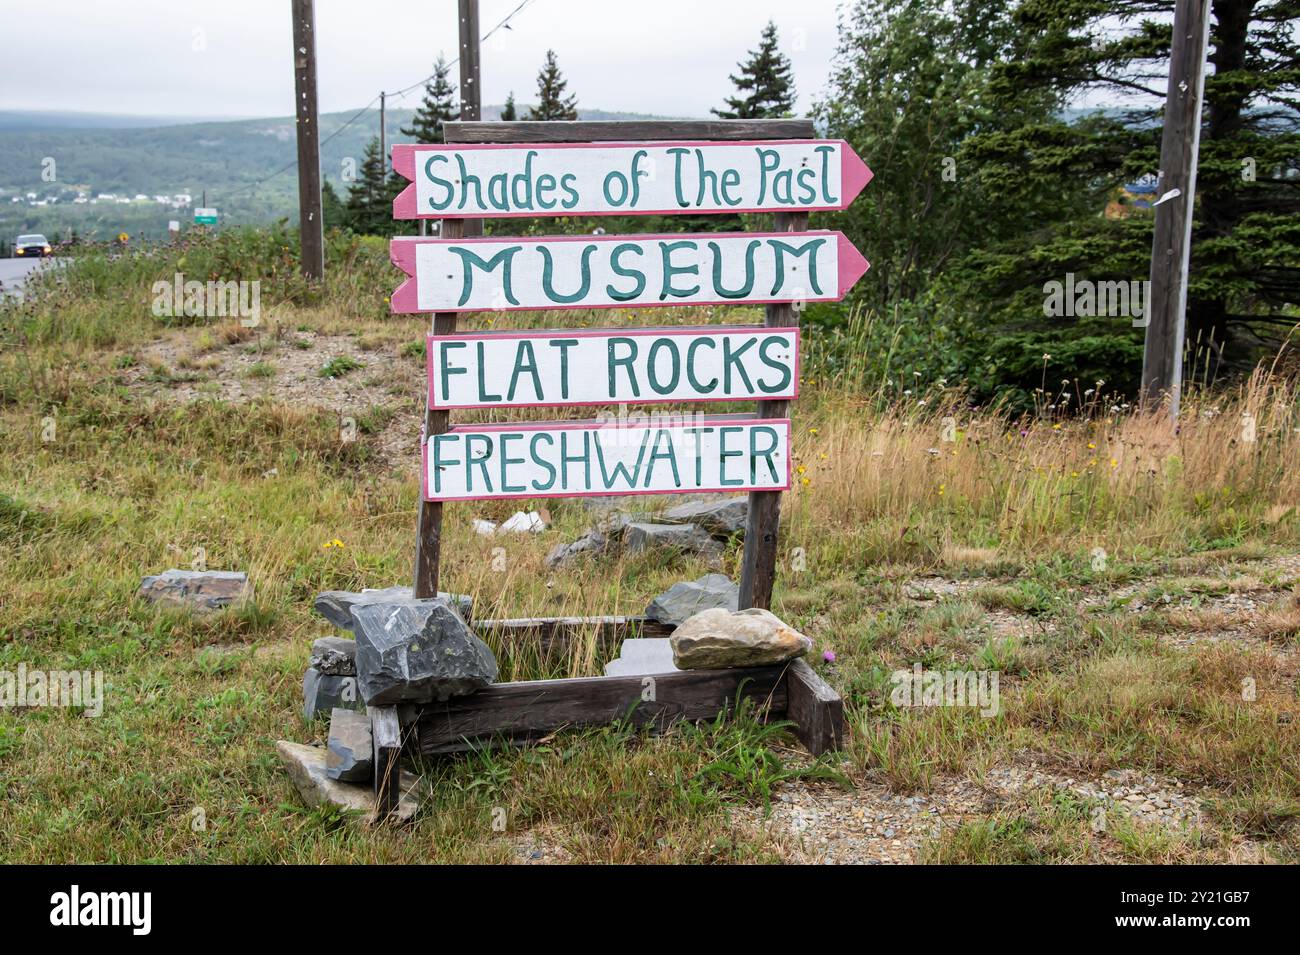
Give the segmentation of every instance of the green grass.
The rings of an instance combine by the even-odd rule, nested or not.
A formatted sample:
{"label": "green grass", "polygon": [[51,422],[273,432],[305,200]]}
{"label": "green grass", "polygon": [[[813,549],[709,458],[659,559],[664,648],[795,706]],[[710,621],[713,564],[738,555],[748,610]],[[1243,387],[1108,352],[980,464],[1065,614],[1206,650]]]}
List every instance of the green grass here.
{"label": "green grass", "polygon": [[[356,440],[341,439],[338,410],[308,401],[146,400],[131,382],[144,347],[159,335],[182,335],[193,353],[243,349],[247,333],[215,324],[181,328],[150,314],[147,284],[177,261],[92,260],[68,280],[95,308],[57,292],[0,312],[0,428],[10,452],[0,457],[0,668],[101,669],[107,681],[105,713],[97,719],[52,709],[0,709],[3,861],[502,862],[544,858],[588,862],[783,861],[788,843],[741,817],[793,786],[852,793],[870,781],[899,793],[926,792],[1031,755],[1081,779],[1115,768],[1169,774],[1209,794],[1203,832],[1190,836],[1122,822],[1094,833],[1085,807],[1040,790],[948,830],[924,854],[941,862],[1222,861],[1247,840],[1272,859],[1295,862],[1300,837],[1294,611],[1287,603],[1293,576],[1257,562],[1297,551],[1300,443],[1279,408],[1274,441],[1225,457],[1223,435],[1184,428],[1177,481],[1146,465],[1086,472],[1099,432],[962,414],[971,444],[937,457],[936,411],[867,405],[832,381],[808,388],[795,409],[796,450],[809,482],[785,497],[775,612],[816,640],[812,662],[844,696],[849,737],[842,755],[810,761],[782,725],[765,725],[752,714],[652,737],[624,726],[561,732],[525,752],[491,750],[422,764],[427,809],[408,830],[371,829],[301,804],[275,756],[274,740],[320,741],[326,727],[302,723],[300,683],[311,640],[331,630],[310,608],[318,591],[388,585],[408,579],[417,503],[413,435],[394,435],[413,409],[408,395],[356,414]],[[578,501],[501,502],[446,508],[442,588],[472,595],[479,618],[637,613],[665,587],[711,569],[682,555],[602,556],[553,573],[542,565],[548,549],[581,533],[593,519]],[[424,321],[349,308],[372,294],[365,246],[324,291],[301,291],[287,272],[263,291],[263,307],[282,316],[259,331],[257,348],[307,341],[297,335],[354,333],[360,350],[418,357]],[[1134,599],[1167,611],[1221,597],[1248,577],[1261,603],[1278,602],[1267,621],[1268,648],[1171,648],[1163,639],[1184,624],[1128,612]],[[249,606],[200,618],[143,603],[134,596],[143,575],[189,565],[200,552],[209,568],[247,570],[257,593]],[[988,719],[969,709],[896,707],[891,700],[891,672],[913,665],[999,671],[1001,712]],[[493,645],[505,680],[597,674],[616,651],[588,633],[550,652],[527,642]],[[472,533],[472,518],[499,519],[544,503],[553,521],[545,534],[489,539]],[[243,252],[266,264],[278,254],[270,242],[190,251],[207,269]],[[1136,422],[1099,423],[1135,446],[1145,439]],[[523,324],[591,321],[578,314],[518,316]],[[692,310],[662,310],[664,322],[700,321]],[[176,384],[184,374],[158,367],[152,385]],[[721,570],[736,576],[740,549],[729,547]],[[361,365],[345,355],[330,363],[340,375]],[[275,367],[259,360],[246,373],[259,377]],[[603,321],[646,322],[617,312]],[[1244,678],[1259,692],[1242,700]],[[714,320],[753,320],[743,311]]]}

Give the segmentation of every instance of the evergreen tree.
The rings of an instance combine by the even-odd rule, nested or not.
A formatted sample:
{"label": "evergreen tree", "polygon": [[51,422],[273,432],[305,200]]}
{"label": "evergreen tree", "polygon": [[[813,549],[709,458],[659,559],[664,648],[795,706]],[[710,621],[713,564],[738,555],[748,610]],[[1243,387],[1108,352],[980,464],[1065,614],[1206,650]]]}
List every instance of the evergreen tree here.
{"label": "evergreen tree", "polygon": [[444,142],[443,122],[459,118],[458,93],[456,88],[449,80],[450,67],[441,54],[434,65],[434,73],[425,85],[423,101],[413,117],[410,128],[401,128],[402,135],[412,137],[416,143],[435,144]]}
{"label": "evergreen tree", "polygon": [[323,225],[326,230],[333,228],[346,228],[348,219],[347,209],[329,180],[324,180],[322,186],[322,209]]}
{"label": "evergreen tree", "polygon": [[517,121],[517,110],[513,92],[510,92],[501,111],[500,118],[501,121]]}
{"label": "evergreen tree", "polygon": [[[1300,65],[1299,3],[1294,0],[1213,0],[1196,189],[1186,320],[1190,367],[1213,376],[1217,371],[1244,372],[1275,349],[1297,324],[1292,306],[1300,299]],[[1111,190],[1159,170],[1161,125],[1172,36],[1173,2],[1111,0],[1102,7],[1089,0],[1025,0],[1014,12],[1018,48],[994,72],[993,83],[1002,103],[1048,89],[1068,100],[1121,100],[1126,107],[1069,124],[1063,120],[1022,131],[1013,145],[1005,137],[987,141],[1006,170],[1030,154],[1039,166],[1068,169],[1070,177],[1088,178]],[[1078,222],[1051,222],[1052,244],[1063,254],[1044,264],[1057,269],[1097,264],[1145,245],[1149,255],[1152,216],[1138,215],[1114,221],[1094,237],[1098,246],[1083,259],[1077,250]],[[1147,279],[1148,268],[1139,262],[1126,278]]]}
{"label": "evergreen tree", "polygon": [[393,231],[392,204],[396,176],[389,175],[377,135],[367,145],[358,180],[350,186],[345,208],[347,227],[360,234],[391,235]]}
{"label": "evergreen tree", "polygon": [[714,114],[723,119],[778,118],[791,115],[794,109],[795,93],[790,59],[779,50],[777,29],[774,22],[770,21],[763,30],[758,50],[750,52],[748,61],[739,64],[740,76],[732,74],[730,78],[740,94],[734,97],[727,97],[727,110],[711,110]]}
{"label": "evergreen tree", "polygon": [[538,76],[538,104],[530,108],[527,119],[532,121],[577,120],[576,95],[564,96],[568,82],[560,74],[554,50],[547,50],[545,63]]}

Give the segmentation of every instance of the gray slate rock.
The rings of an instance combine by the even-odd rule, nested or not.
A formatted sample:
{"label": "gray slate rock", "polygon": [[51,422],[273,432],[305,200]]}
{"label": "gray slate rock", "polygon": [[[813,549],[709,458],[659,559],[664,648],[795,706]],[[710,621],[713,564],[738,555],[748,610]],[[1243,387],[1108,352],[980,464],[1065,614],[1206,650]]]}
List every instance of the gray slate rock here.
{"label": "gray slate rock", "polygon": [[356,676],[343,676],[323,674],[314,667],[309,667],[305,673],[303,682],[304,720],[311,722],[320,716],[329,715],[335,707],[357,710],[364,710]]}
{"label": "gray slate rock", "polygon": [[598,530],[592,530],[582,537],[568,543],[559,543],[549,552],[544,562],[548,570],[568,565],[584,556],[597,554],[605,550],[609,545],[609,538]]}
{"label": "gray slate rock", "polygon": [[708,574],[694,581],[677,583],[653,600],[646,608],[645,615],[666,625],[678,626],[695,614],[706,609],[720,608],[732,611],[737,610],[739,601],[739,586],[723,574]]}
{"label": "gray slate rock", "polygon": [[[276,742],[277,752],[298,792],[309,807],[327,803],[364,815],[367,821],[375,822],[373,785],[345,782],[329,778],[326,769],[326,752],[320,748],[283,740]],[[418,791],[419,779],[409,771],[402,770],[399,782],[399,801],[395,816],[400,823],[410,820],[419,809]]]}
{"label": "gray slate rock", "polygon": [[710,558],[719,558],[724,549],[706,530],[694,524],[629,523],[623,530],[622,541],[627,552],[636,553],[653,547],[669,547],[685,553],[701,555]]}
{"label": "gray slate rock", "polygon": [[398,602],[355,604],[352,609],[353,624],[357,639],[358,682],[361,695],[368,705],[386,705],[401,702],[444,701],[452,697],[467,695],[493,682],[497,676],[497,665],[491,650],[476,636],[447,601],[441,597],[421,600],[410,599]]}
{"label": "gray slate rock", "polygon": [[[315,600],[314,608],[331,623],[342,629],[353,630],[353,607],[375,603],[395,603],[414,599],[412,586],[395,586],[380,589],[364,589],[360,592],[334,591],[319,593]],[[456,595],[440,592],[436,595],[446,600],[454,607],[466,624],[472,620],[472,598],[467,595]]]}
{"label": "gray slate rock", "polygon": [[336,707],[331,714],[326,756],[326,775],[332,779],[348,782],[359,782],[373,779],[374,773],[373,747],[370,719],[367,714]]}
{"label": "gray slate rock", "polygon": [[714,536],[725,537],[744,532],[748,511],[748,497],[736,497],[717,501],[694,501],[680,504],[665,511],[662,520],[677,523],[693,523],[702,527]]}
{"label": "gray slate rock", "polygon": [[252,592],[245,572],[217,571],[202,571],[170,569],[161,574],[144,577],[138,592],[139,597],[155,602],[205,611],[221,609],[251,598]]}
{"label": "gray slate rock", "polygon": [[330,636],[314,640],[308,665],[324,674],[342,676],[356,676],[355,662],[356,646],[355,640],[336,636]]}

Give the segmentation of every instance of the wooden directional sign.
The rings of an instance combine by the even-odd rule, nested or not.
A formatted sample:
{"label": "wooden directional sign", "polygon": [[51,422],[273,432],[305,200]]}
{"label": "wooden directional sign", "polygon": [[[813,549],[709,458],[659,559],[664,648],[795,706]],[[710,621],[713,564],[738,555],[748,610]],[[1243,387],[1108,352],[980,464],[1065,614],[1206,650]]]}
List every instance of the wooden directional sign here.
{"label": "wooden directional sign", "polygon": [[433,409],[631,404],[750,399],[793,399],[798,395],[799,329],[756,326],[714,326],[648,329],[593,329],[514,332],[484,332],[428,336],[428,405]]}
{"label": "wooden directional sign", "polygon": [[600,421],[461,426],[428,437],[423,449],[424,499],[430,501],[778,490],[790,487],[789,419],[679,415],[640,421]]}
{"label": "wooden directional sign", "polygon": [[870,265],[842,233],[831,231],[808,232],[685,234],[634,236],[617,235],[466,239],[395,238],[389,247],[392,261],[411,277],[391,295],[391,311],[402,313],[752,303],[797,303],[840,299]]}
{"label": "wooden directional sign", "polygon": [[395,219],[592,215],[835,210],[845,209],[872,177],[871,171],[842,140],[776,140],[728,142],[552,143],[527,146],[487,144],[450,146],[394,145],[393,169],[413,182],[393,201]]}

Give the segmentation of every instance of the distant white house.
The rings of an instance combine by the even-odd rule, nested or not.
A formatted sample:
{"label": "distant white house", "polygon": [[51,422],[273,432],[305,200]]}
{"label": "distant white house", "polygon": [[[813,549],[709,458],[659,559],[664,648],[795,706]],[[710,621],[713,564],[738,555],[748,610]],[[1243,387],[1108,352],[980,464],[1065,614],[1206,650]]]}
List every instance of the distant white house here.
{"label": "distant white house", "polygon": [[97,199],[102,200],[111,201],[116,199],[115,194],[105,193],[99,193],[96,197]]}

